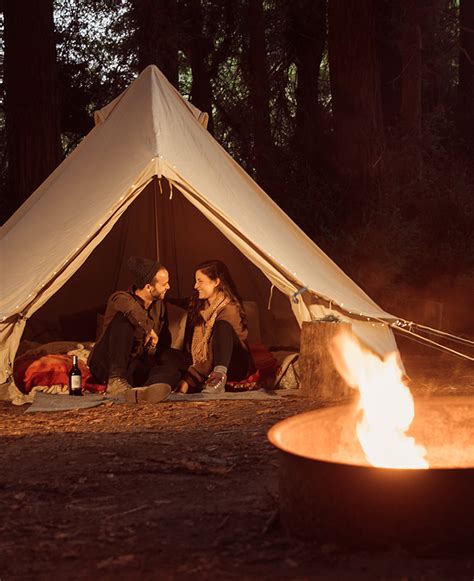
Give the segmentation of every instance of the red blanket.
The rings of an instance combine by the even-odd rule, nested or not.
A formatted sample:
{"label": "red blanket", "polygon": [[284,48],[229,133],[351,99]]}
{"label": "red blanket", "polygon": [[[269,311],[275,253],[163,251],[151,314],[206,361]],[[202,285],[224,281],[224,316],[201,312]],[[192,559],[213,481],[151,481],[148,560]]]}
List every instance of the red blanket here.
{"label": "red blanket", "polygon": [[[51,354],[42,356],[23,357],[15,361],[13,372],[15,383],[19,389],[25,393],[29,393],[33,387],[37,386],[68,385],[69,379],[69,372],[72,366],[72,356],[64,354]],[[92,376],[90,370],[83,362],[79,360],[78,364],[82,374],[83,390],[94,392],[105,392],[105,386],[91,382]]]}
{"label": "red blanket", "polygon": [[[64,354],[50,354],[41,356],[22,357],[15,361],[14,370],[15,383],[20,390],[27,394],[36,386],[68,385],[69,377],[69,372],[72,366],[72,356]],[[244,391],[258,389],[267,385],[272,385],[278,366],[278,362],[268,349],[262,344],[252,344],[250,348],[257,370],[254,374],[239,382],[229,382],[227,387],[234,391]],[[105,385],[97,384],[92,381],[92,375],[87,365],[79,360],[78,363],[82,374],[83,390],[97,393],[104,392],[106,388]]]}

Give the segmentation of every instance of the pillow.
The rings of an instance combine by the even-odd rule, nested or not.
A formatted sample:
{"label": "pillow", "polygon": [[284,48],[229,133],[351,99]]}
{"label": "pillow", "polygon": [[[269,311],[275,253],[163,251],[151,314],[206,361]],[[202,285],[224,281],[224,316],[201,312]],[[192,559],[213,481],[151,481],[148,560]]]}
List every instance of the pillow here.
{"label": "pillow", "polygon": [[166,305],[168,317],[169,330],[171,334],[171,347],[178,350],[183,349],[187,316],[187,311],[180,307],[169,302]]}
{"label": "pillow", "polygon": [[[71,341],[53,341],[55,342],[43,343],[37,343],[27,342],[20,352],[20,347],[17,353],[17,358],[28,356],[29,357],[38,357],[42,355],[53,354],[65,354],[70,350],[83,348],[85,344]],[[24,342],[22,341],[20,345],[21,348]],[[24,348],[26,345],[27,349]]]}
{"label": "pillow", "polygon": [[275,378],[277,370],[279,365],[277,360],[274,356],[263,343],[254,343],[249,346],[256,368],[259,372],[261,381],[268,382],[268,380],[273,381]]}
{"label": "pillow", "polygon": [[249,345],[251,354],[255,364],[256,372],[243,380],[236,382],[227,382],[226,391],[248,391],[257,390],[263,388],[273,388],[278,367],[278,361],[263,343],[254,343]]}

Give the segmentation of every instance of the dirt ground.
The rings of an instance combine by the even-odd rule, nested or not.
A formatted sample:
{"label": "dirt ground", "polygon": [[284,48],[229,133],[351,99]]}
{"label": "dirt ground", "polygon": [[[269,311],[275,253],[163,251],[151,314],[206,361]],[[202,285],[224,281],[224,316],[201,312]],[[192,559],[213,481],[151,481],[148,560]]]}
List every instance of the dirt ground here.
{"label": "dirt ground", "polygon": [[[418,554],[400,550],[380,551],[356,551],[329,543],[305,543],[288,538],[278,522],[278,455],[266,438],[267,429],[280,419],[329,403],[308,401],[296,394],[280,400],[193,402],[130,406],[114,404],[82,411],[24,414],[27,405],[19,408],[3,402],[0,406],[1,469],[0,480],[0,581],[19,579],[107,579],[114,580],[183,579],[461,579],[474,580],[474,554]],[[474,365],[435,353],[429,356],[415,355],[404,360],[415,391],[423,394],[474,394]]]}

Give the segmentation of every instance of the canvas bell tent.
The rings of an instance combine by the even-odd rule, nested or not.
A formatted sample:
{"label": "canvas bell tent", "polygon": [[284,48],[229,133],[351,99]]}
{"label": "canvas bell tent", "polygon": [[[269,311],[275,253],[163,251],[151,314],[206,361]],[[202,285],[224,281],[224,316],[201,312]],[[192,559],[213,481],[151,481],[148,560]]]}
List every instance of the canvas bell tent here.
{"label": "canvas bell tent", "polygon": [[38,311],[66,318],[104,305],[109,294],[119,288],[125,288],[130,281],[125,264],[129,255],[155,256],[168,267],[171,277],[171,296],[189,296],[193,283],[193,267],[203,259],[218,258],[226,261],[244,299],[257,304],[262,326],[262,339],[269,345],[287,345],[293,329],[305,322],[332,312],[352,323],[354,332],[371,348],[382,355],[397,349],[389,324],[396,319],[381,309],[310,240],[223,149],[205,128],[207,116],[188,103],[155,66],[149,66],[120,96],[96,114],[96,126],[73,152],[26,201],[3,227],[1,234],[0,383],[11,377],[13,361],[27,321]]}

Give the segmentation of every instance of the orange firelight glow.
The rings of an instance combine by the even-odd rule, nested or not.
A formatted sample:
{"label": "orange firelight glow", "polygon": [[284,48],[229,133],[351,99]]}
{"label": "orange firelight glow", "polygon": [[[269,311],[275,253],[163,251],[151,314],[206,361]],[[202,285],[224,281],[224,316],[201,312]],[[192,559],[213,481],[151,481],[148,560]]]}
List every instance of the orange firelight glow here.
{"label": "orange firelight glow", "polygon": [[369,463],[376,467],[397,468],[428,468],[429,465],[425,458],[426,451],[424,447],[416,443],[414,438],[406,435],[415,415],[414,402],[410,389],[402,382],[403,372],[398,363],[397,353],[393,353],[382,359],[362,347],[355,337],[344,331],[334,338],[330,348],[337,371],[352,388],[358,388],[360,416],[356,429],[359,441]]}

